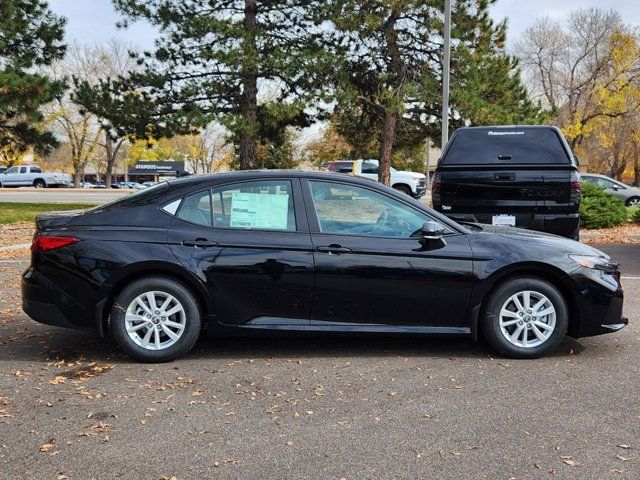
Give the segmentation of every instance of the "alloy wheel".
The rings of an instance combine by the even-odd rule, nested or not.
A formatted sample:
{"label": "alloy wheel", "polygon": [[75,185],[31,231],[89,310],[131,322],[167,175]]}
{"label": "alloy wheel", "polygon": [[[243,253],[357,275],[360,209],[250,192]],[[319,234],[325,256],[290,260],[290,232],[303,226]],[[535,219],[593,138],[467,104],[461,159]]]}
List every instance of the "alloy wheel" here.
{"label": "alloy wheel", "polygon": [[631,207],[640,207],[640,198],[633,198],[628,201],[627,205]]}
{"label": "alloy wheel", "polygon": [[502,306],[499,317],[499,324],[502,335],[513,345],[524,348],[534,348],[546,342],[553,334],[556,324],[556,310],[553,304],[546,296],[541,293],[529,290],[525,290],[510,296]]}
{"label": "alloy wheel", "polygon": [[186,325],[186,316],[184,306],[173,296],[163,291],[147,291],[135,297],[128,307],[125,314],[125,329],[130,339],[137,345],[148,350],[162,350],[175,344],[183,335]]}

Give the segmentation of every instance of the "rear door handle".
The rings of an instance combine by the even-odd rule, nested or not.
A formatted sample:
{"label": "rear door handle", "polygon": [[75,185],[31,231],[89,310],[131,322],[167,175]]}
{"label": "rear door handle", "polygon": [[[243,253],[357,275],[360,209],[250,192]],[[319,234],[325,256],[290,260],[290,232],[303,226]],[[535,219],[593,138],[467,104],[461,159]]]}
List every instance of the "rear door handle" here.
{"label": "rear door handle", "polygon": [[326,252],[332,254],[352,253],[352,250],[346,247],[342,247],[341,245],[333,244],[332,244],[328,246],[320,246],[316,247],[316,251],[321,252]]}
{"label": "rear door handle", "polygon": [[180,243],[184,246],[192,246],[198,248],[206,248],[218,246],[218,243],[213,241],[208,241],[207,239],[203,238],[198,238],[194,240],[184,240]]}
{"label": "rear door handle", "polygon": [[515,178],[515,173],[495,173],[494,176],[494,180],[501,181],[515,181],[516,177]]}

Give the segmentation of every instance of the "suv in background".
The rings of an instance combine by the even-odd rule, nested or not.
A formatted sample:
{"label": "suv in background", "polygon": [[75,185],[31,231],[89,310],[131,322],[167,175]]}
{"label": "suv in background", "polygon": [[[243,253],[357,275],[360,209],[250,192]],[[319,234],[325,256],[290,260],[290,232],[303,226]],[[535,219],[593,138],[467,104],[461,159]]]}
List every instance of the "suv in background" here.
{"label": "suv in background", "polygon": [[455,220],[531,229],[560,235],[575,239],[579,239],[580,176],[578,172],[578,162],[559,129],[552,126],[495,126],[491,127],[470,127],[458,129],[448,143],[438,163],[432,184],[432,200],[434,208]]}
{"label": "suv in background", "polygon": [[331,161],[328,165],[327,170],[331,172],[342,173],[352,173],[353,165],[354,161]]}
{"label": "suv in background", "polygon": [[627,185],[612,178],[598,174],[589,174],[581,174],[581,180],[592,184],[599,188],[603,189],[609,194],[624,201],[626,206],[635,207],[640,207],[640,188]]}
{"label": "suv in background", "polygon": [[[420,172],[400,171],[390,167],[390,184],[393,188],[413,197],[417,199],[425,195],[427,189],[426,182],[426,176]],[[328,170],[334,172],[352,174],[352,175],[367,178],[377,181],[378,177],[379,163],[377,159],[363,159],[352,161],[333,161],[329,163]]]}

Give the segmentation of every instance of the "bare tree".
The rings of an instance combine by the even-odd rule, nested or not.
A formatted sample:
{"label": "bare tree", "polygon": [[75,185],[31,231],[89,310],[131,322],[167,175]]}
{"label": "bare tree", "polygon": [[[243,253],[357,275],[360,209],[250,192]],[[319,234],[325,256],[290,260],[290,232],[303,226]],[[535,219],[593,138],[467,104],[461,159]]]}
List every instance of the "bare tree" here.
{"label": "bare tree", "polygon": [[[515,45],[515,53],[520,57],[524,77],[533,96],[542,100],[557,112],[558,120],[574,148],[584,139],[584,131],[588,124],[599,117],[624,115],[627,111],[605,111],[597,100],[598,87],[605,87],[615,84],[621,78],[629,79],[637,77],[640,71],[617,70],[612,78],[612,35],[621,32],[632,32],[631,28],[623,23],[622,17],[615,10],[605,11],[598,8],[588,8],[572,12],[564,26],[546,17],[539,19],[530,27],[524,31]],[[639,70],[635,63],[630,69]]]}
{"label": "bare tree", "polygon": [[[117,40],[113,39],[103,47],[94,47],[94,52],[100,64],[99,78],[115,78],[122,76],[135,69],[135,62],[129,52],[133,50],[132,46]],[[104,148],[105,158],[105,184],[106,188],[111,188],[113,171],[122,147],[129,137],[117,135],[109,122],[104,119],[98,118],[102,132],[100,145]]]}
{"label": "bare tree", "polygon": [[[68,144],[71,157],[75,186],[79,187],[87,164],[92,157],[97,146],[100,133],[100,129],[95,116],[87,112],[83,112],[71,100],[68,92],[64,96],[60,97],[46,107],[46,116],[45,121],[52,124],[52,130]],[[54,63],[47,69],[54,78],[67,80],[71,75],[81,75],[87,78],[96,78],[96,64],[89,49],[77,43],[73,43],[68,48],[64,59]]]}
{"label": "bare tree", "polygon": [[[114,140],[109,134],[108,127],[102,124],[98,117],[75,103],[71,91],[67,94],[48,105],[46,122],[52,124],[52,130],[69,146],[75,186],[79,187],[87,164],[91,161],[99,159],[98,148],[104,149],[106,186],[110,188],[112,170],[119,152],[125,139]],[[73,77],[82,79],[94,84],[102,79],[122,75],[134,67],[134,63],[129,54],[130,46],[118,40],[112,40],[104,45],[83,45],[76,43],[70,45],[64,58],[48,68],[54,78],[69,80]]]}

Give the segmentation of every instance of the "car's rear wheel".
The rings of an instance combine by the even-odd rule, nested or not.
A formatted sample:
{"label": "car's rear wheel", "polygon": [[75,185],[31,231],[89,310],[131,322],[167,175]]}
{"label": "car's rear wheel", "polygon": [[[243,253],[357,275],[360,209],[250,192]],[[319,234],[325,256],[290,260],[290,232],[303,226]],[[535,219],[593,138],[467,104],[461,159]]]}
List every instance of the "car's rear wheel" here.
{"label": "car's rear wheel", "polygon": [[125,287],[117,296],[111,311],[111,331],[116,342],[123,351],[135,359],[144,362],[162,362],[169,361],[190,351],[198,338],[201,328],[201,317],[196,298],[183,284],[169,278],[153,276],[135,280]]}
{"label": "car's rear wheel", "polygon": [[640,197],[632,197],[626,200],[626,206],[633,207],[640,207]]}
{"label": "car's rear wheel", "polygon": [[503,355],[515,358],[538,358],[554,350],[562,341],[568,328],[568,308],[562,294],[549,282],[536,278],[520,277],[508,280],[502,284],[490,295],[485,304],[481,328],[485,339],[496,350]]}
{"label": "car's rear wheel", "polygon": [[44,188],[46,187],[46,183],[42,180],[40,179],[36,179],[33,184],[35,188]]}

